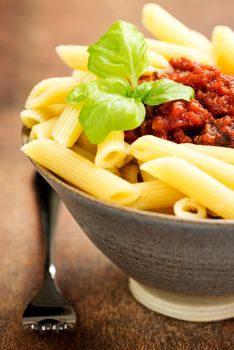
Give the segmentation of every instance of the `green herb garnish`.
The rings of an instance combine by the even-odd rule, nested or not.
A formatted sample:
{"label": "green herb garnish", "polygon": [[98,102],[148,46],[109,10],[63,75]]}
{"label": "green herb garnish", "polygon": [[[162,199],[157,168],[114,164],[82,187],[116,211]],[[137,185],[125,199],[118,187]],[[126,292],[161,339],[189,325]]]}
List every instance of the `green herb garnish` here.
{"label": "green herb garnish", "polygon": [[104,35],[95,43],[88,48],[89,58],[88,69],[95,74],[101,77],[111,77],[109,76],[121,77],[129,80],[132,86],[136,87],[138,83],[138,78],[145,72],[149,65],[149,62],[147,52],[147,46],[143,34],[139,32],[135,26],[129,23],[123,21],[119,21],[114,23]]}
{"label": "green herb garnish", "polygon": [[162,104],[166,102],[182,99],[188,101],[195,96],[194,90],[190,86],[186,86],[182,84],[174,82],[173,80],[167,79],[159,79],[161,80],[143,83],[137,86],[132,93],[132,97],[133,97],[143,102],[147,105],[154,106]]}
{"label": "green herb garnish", "polygon": [[89,71],[102,78],[95,81],[81,83],[71,91],[66,100],[69,104],[82,106],[79,119],[80,123],[91,143],[96,144],[101,142],[111,131],[118,130],[130,130],[136,128],[144,121],[146,112],[144,104],[154,106],[170,101],[181,99],[188,101],[194,97],[194,91],[191,87],[180,84],[168,79],[163,79],[153,82],[148,82],[138,85],[138,79],[147,69],[149,65],[147,53],[147,46],[143,36],[134,25],[122,21],[118,21],[112,25],[108,31],[95,43],[88,48],[89,56],[89,60],[88,65]]}

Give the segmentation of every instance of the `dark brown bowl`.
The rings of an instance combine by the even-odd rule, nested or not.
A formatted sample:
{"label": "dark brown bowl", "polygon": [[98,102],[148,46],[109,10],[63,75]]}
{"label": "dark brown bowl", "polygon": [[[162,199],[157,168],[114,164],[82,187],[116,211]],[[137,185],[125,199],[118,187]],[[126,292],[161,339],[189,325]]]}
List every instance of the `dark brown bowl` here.
{"label": "dark brown bowl", "polygon": [[[94,244],[108,257],[127,274],[139,282],[170,292],[176,292],[193,295],[223,295],[234,294],[234,220],[210,220],[206,219],[195,221],[182,220],[170,215],[153,213],[118,206],[101,201],[67,184],[52,173],[38,164],[33,162],[38,172],[43,176],[59,195],[75,219]],[[23,128],[23,144],[28,141],[28,130]]]}

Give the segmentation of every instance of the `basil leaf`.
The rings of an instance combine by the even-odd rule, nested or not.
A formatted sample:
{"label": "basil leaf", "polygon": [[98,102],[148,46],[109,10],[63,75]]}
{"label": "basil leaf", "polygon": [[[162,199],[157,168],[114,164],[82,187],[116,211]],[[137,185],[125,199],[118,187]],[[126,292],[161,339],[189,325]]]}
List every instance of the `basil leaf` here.
{"label": "basil leaf", "polygon": [[79,118],[80,123],[91,143],[96,144],[100,143],[111,131],[118,130],[126,130],[133,129],[139,126],[144,120],[146,111],[144,106],[141,102],[134,99],[114,94],[104,93],[99,95],[95,95],[88,99],[81,110]]}
{"label": "basil leaf", "polygon": [[189,100],[195,97],[194,89],[189,86],[186,86],[182,84],[178,83],[175,82],[169,79],[162,79],[155,82],[154,83],[150,92],[143,100],[144,103],[151,106],[159,105],[163,103],[175,100],[184,99],[182,100],[191,101]]}
{"label": "basil leaf", "polygon": [[144,101],[151,92],[152,89],[155,83],[154,81],[149,81],[151,82],[146,82],[139,85],[133,90],[131,97],[136,99],[140,101]]}
{"label": "basil leaf", "polygon": [[147,52],[147,46],[143,34],[139,32],[135,26],[127,22],[121,21],[116,21],[109,29],[99,40],[88,48],[89,55],[88,70],[101,77],[105,77],[116,76],[124,78],[130,81],[133,87],[137,86],[138,79],[144,72],[148,68],[149,64]]}
{"label": "basil leaf", "polygon": [[100,79],[95,81],[87,82],[82,82],[75,87],[68,95],[66,101],[70,104],[75,105],[79,104],[84,101],[88,98],[94,95],[101,93],[115,93],[119,94],[123,96],[130,96],[132,90],[129,82],[124,79],[118,78],[109,78],[107,79]]}

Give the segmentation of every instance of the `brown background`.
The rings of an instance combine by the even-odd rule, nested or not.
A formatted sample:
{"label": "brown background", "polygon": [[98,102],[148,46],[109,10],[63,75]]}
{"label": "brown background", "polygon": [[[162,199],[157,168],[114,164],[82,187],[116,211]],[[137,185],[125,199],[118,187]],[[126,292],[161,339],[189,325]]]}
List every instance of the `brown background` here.
{"label": "brown background", "polygon": [[[42,277],[42,267],[43,252],[34,195],[31,186],[32,168],[29,162],[20,152],[20,124],[18,115],[33,84],[44,78],[69,74],[69,70],[56,57],[54,47],[59,44],[87,44],[93,41],[116,19],[124,19],[135,23],[143,30],[140,20],[142,5],[148,1],[140,0],[104,0],[98,1],[82,0],[0,0],[0,186],[0,350],[48,349],[53,350],[91,349],[105,350],[109,349],[132,350],[138,349],[157,350],[234,350],[234,324],[232,320],[210,324],[196,324],[177,321],[152,313],[136,303],[129,294],[127,277],[96,249],[80,230],[64,207],[62,207],[57,229],[57,240],[56,253],[58,268],[58,277],[61,288],[74,305],[78,314],[78,328],[74,334],[49,335],[27,334],[21,330],[21,315],[26,304],[38,288]],[[234,26],[233,20],[234,6],[233,0],[225,0],[219,1],[205,0],[175,1],[157,1],[192,28],[202,31],[208,36],[216,23]]]}

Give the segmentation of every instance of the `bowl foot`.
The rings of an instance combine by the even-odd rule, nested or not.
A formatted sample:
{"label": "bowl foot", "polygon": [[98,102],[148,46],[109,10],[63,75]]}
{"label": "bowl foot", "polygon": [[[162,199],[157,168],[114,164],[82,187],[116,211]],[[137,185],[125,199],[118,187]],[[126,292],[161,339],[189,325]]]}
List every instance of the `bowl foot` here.
{"label": "bowl foot", "polygon": [[192,296],[166,292],[161,290],[149,287],[139,283],[130,278],[129,281],[129,287],[131,292],[135,299],[146,307],[161,314],[180,320],[196,322],[206,322],[217,321],[232,318],[234,317],[234,296],[223,296],[219,297],[211,296]]}

